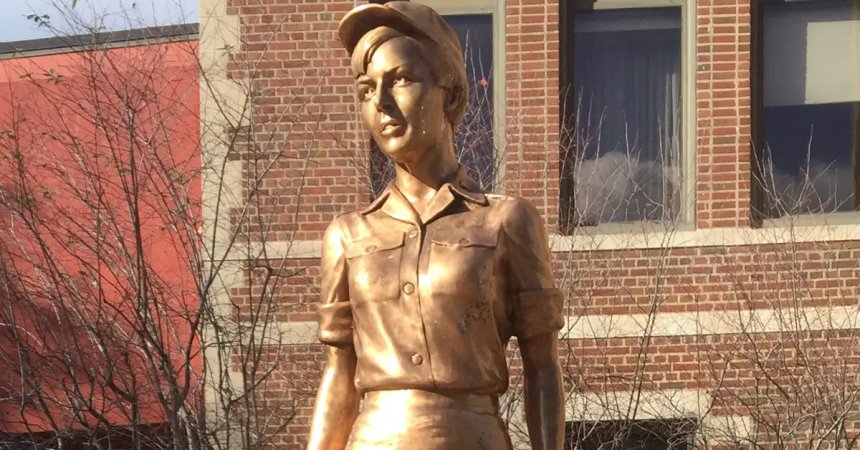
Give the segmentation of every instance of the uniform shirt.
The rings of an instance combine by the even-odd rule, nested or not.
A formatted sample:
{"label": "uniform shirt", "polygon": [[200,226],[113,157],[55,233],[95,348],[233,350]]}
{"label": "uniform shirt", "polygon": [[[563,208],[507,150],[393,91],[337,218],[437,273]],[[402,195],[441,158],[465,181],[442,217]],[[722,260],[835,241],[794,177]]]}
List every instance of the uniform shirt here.
{"label": "uniform shirt", "polygon": [[322,343],[338,346],[354,345],[357,361],[355,385],[359,392],[396,389],[459,390],[482,394],[500,394],[508,389],[508,377],[505,347],[512,335],[522,339],[558,330],[562,325],[562,296],[554,286],[545,231],[537,209],[522,199],[482,194],[461,168],[454,182],[443,184],[420,217],[393,183],[365,210],[338,216],[325,232],[321,264],[321,305],[319,311],[319,336]]}

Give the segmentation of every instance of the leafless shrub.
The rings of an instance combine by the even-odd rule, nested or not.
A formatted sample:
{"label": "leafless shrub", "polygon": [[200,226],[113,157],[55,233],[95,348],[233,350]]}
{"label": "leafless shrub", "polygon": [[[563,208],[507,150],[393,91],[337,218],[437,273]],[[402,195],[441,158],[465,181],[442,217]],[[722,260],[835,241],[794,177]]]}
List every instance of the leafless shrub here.
{"label": "leafless shrub", "polygon": [[[296,212],[307,187],[306,173],[315,138],[302,139],[304,146],[286,145],[293,133],[314,136],[320,125],[311,98],[320,77],[308,75],[287,109],[268,122],[260,122],[255,100],[261,96],[259,56],[224,47],[245,77],[226,81],[242,100],[224,96],[219,87],[226,80],[198,61],[201,85],[218,120],[199,116],[172,87],[156,45],[125,53],[130,60],[120,63],[98,44],[81,55],[80,70],[73,73],[46,67],[23,78],[30,91],[26,100],[13,94],[0,136],[2,159],[0,264],[0,368],[13,375],[0,382],[3,421],[16,421],[25,431],[0,436],[2,445],[45,449],[80,442],[104,448],[258,448],[275,444],[287,433],[302,402],[312,397],[315,385],[283,376],[281,365],[312,369],[313,350],[299,358],[287,353],[279,327],[288,320],[278,292],[292,281],[309,279],[306,267],[266,244],[273,239],[293,245],[291,230],[278,230],[268,207],[276,196]],[[559,286],[568,294],[561,358],[567,391],[569,448],[681,448],[695,445],[736,448],[857,448],[858,424],[857,291],[859,250],[850,242],[829,242],[825,234],[808,239],[799,225],[737,231],[743,237],[730,245],[709,241],[698,247],[680,245],[682,182],[678,137],[663,131],[657,158],[645,157],[633,138],[627,148],[602,148],[599,132],[603,114],[577,104],[577,122],[562,130],[562,169],[575,182],[570,237],[553,236]],[[476,87],[457,141],[461,159],[488,190],[499,176],[502,149],[495,148],[490,164],[482,161],[487,143],[508,141],[493,134],[488,93]],[[761,182],[776,215],[818,213],[844,201],[838,187],[821,186],[812,157],[800,182],[787,193],[766,157]],[[521,370],[512,358],[512,389],[501,406],[515,441],[521,446],[527,439],[521,417]],[[203,138],[191,146],[204,160],[172,158],[179,120],[200,121]],[[163,264],[164,255],[149,247],[154,229],[188,281],[176,284]],[[272,170],[290,170],[293,175],[287,194],[266,190]],[[370,180],[388,177],[372,172],[379,166],[360,154],[354,158]],[[29,112],[25,106],[38,97],[49,107]],[[202,208],[214,211],[211,222],[203,221]],[[627,222],[613,232],[604,222]],[[676,324],[679,312],[693,320]]]}
{"label": "leafless shrub", "polygon": [[[288,251],[267,245],[273,238],[290,246],[292,235],[274,231],[268,187],[274,171],[290,165],[294,186],[279,192],[282,204],[300,205],[311,152],[287,147],[292,135],[319,127],[320,115],[314,112],[315,87],[308,68],[295,71],[303,86],[271,120],[279,126],[271,129],[259,120],[260,78],[266,53],[227,47],[220,49],[241,76],[228,77],[198,57],[196,40],[170,40],[158,35],[145,36],[141,46],[114,48],[94,34],[91,42],[74,41],[81,51],[70,55],[62,66],[48,66],[38,60],[8,61],[3,67],[19,81],[7,84],[0,127],[0,209],[3,291],[0,295],[0,367],[5,379],[0,390],[0,420],[5,424],[2,445],[42,448],[85,446],[101,448],[262,448],[284,434],[302,404],[314,395],[301,381],[283,377],[283,366],[288,364],[281,322],[291,307],[278,296],[286,281],[303,275],[305,268],[292,266]],[[58,1],[54,20],[62,18],[69,26],[43,25],[59,34],[103,31],[78,10]],[[273,24],[272,36],[287,24]],[[126,20],[133,28],[134,14],[129,12]]]}

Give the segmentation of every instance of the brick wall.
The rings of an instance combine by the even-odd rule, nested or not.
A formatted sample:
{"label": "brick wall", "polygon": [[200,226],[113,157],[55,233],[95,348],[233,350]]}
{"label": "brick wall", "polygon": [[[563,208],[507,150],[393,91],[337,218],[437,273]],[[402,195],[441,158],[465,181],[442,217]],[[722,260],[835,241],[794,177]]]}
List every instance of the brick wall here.
{"label": "brick wall", "polygon": [[252,147],[243,158],[243,178],[260,180],[257,201],[250,213],[257,232],[251,235],[251,240],[285,241],[318,239],[336,213],[356,208],[368,202],[366,171],[366,140],[356,121],[356,104],[352,77],[347,56],[336,39],[337,22],[354,4],[350,1],[324,1],[280,0],[266,3],[230,0],[227,8],[228,14],[239,16],[241,48],[232,54],[227,67],[229,77],[243,80],[243,87],[254,97],[250,119]]}
{"label": "brick wall", "polygon": [[554,224],[558,215],[559,178],[545,174],[557,174],[559,169],[558,151],[559,127],[559,83],[558,2],[553,0],[514,0],[506,2],[506,92],[507,96],[506,115],[506,136],[508,144],[503,153],[507,160],[505,183],[506,191],[512,195],[517,195],[530,199],[543,214],[548,223]]}
{"label": "brick wall", "polygon": [[[774,241],[667,248],[659,243],[636,249],[614,248],[555,253],[558,284],[567,292],[571,330],[584,318],[616,316],[644,320],[643,331],[654,316],[667,313],[694,316],[732,310],[740,316],[755,310],[781,311],[786,323],[749,328],[749,334],[702,334],[675,331],[651,336],[627,336],[610,327],[581,332],[590,337],[563,340],[560,351],[570,397],[607,391],[624,391],[641,384],[646,390],[703,392],[711,415],[752,416],[750,395],[828,373],[827,350],[860,348],[851,322],[819,326],[818,335],[803,332],[809,309],[855,305],[860,289],[860,240],[850,230],[835,242],[817,242],[815,236],[800,237],[788,228],[774,234]],[[255,219],[251,241],[316,241],[335,214],[359,208],[370,200],[367,173],[367,137],[358,124],[348,59],[334,37],[338,19],[354,5],[349,1],[271,0],[229,0],[227,12],[239,18],[242,48],[229,59],[229,77],[248,81],[254,95],[249,152],[240,157],[244,180],[260,177],[263,182],[249,210]],[[725,228],[740,234],[750,230],[751,38],[751,0],[701,0],[696,2],[695,63],[685,66],[695,71],[696,115],[695,227],[699,229]],[[559,61],[558,0],[507,0],[505,9],[506,97],[505,191],[530,199],[542,212],[552,233],[558,218]],[[272,444],[276,448],[303,448],[315,387],[323,362],[322,347],[306,336],[303,343],[286,345],[275,373],[274,401],[292,403],[294,415]],[[266,264],[285,274],[270,305],[280,324],[313,322],[318,275],[315,257],[278,260],[269,254]],[[247,278],[232,291],[255,299],[263,292],[255,280]],[[830,379],[819,395],[856,385],[856,381]],[[811,397],[797,389],[782,399],[800,409]],[[831,372],[847,374],[858,367],[856,355]],[[667,414],[692,416],[703,412],[680,408]],[[745,436],[771,436],[762,424]],[[789,376],[771,384],[761,374]],[[733,446],[723,441],[708,442],[709,447]],[[511,368],[516,380],[520,366],[515,360]],[[769,391],[761,405],[772,405]],[[241,307],[255,307],[253,299]]]}
{"label": "brick wall", "polygon": [[556,253],[557,280],[570,294],[570,315],[635,314],[650,310],[656,302],[661,312],[686,312],[770,308],[790,308],[853,305],[860,294],[860,241],[798,243],[791,245],[742,245],[726,247],[700,247],[665,249],[598,251]]}
{"label": "brick wall", "polygon": [[697,158],[696,208],[697,226],[702,227],[742,227],[750,224],[750,194],[751,76],[750,65],[751,43],[751,0],[697,0],[696,60]]}

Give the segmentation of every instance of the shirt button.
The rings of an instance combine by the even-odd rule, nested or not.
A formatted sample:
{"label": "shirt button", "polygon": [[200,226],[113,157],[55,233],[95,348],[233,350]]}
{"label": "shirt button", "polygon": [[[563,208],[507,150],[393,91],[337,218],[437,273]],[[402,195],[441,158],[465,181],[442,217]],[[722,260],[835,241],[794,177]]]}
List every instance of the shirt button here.
{"label": "shirt button", "polygon": [[457,242],[461,245],[467,245],[471,242],[469,240],[465,238],[462,238]]}
{"label": "shirt button", "polygon": [[419,354],[413,354],[411,358],[412,363],[415,365],[419,365],[423,363],[423,357]]}
{"label": "shirt button", "polygon": [[407,294],[407,295],[411,295],[415,291],[415,287],[413,283],[408,282],[403,284],[403,292]]}
{"label": "shirt button", "polygon": [[419,234],[417,230],[413,229],[406,235],[410,238],[416,238],[418,235]]}

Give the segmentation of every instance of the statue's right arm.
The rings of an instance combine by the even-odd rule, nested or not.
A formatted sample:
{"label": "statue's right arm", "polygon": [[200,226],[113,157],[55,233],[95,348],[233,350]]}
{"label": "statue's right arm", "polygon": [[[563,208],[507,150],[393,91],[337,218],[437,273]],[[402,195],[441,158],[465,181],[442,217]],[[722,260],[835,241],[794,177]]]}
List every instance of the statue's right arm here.
{"label": "statue's right arm", "polygon": [[345,250],[345,238],[343,218],[339,216],[328,228],[324,236],[320,269],[321,281],[320,286],[321,294],[319,311],[319,337],[321,342],[326,344],[327,360],[314,408],[309,439],[308,450],[344,450],[353,424],[358,413],[359,399],[354,383],[357,360],[353,342],[352,316],[349,298],[348,277]]}
{"label": "statue's right arm", "polygon": [[353,383],[356,363],[355,353],[352,346],[341,348],[333,346],[328,346],[327,351],[328,362],[324,371],[316,401],[312,420],[308,450],[344,450],[353,424],[358,413],[359,397]]}

